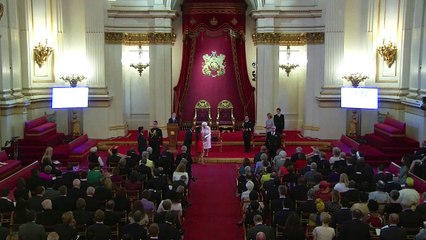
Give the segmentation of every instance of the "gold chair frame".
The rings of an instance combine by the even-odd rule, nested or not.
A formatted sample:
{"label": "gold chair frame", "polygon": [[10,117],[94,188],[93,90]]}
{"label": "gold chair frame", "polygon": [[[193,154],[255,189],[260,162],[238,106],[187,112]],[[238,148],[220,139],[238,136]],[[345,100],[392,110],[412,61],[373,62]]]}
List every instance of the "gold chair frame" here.
{"label": "gold chair frame", "polygon": [[201,109],[207,109],[208,111],[208,123],[210,127],[212,125],[211,108],[210,103],[206,100],[200,100],[196,103],[195,107],[195,111],[193,121],[193,126],[197,126],[197,123],[198,111],[196,110]]}
{"label": "gold chair frame", "polygon": [[[223,100],[221,101],[220,101],[217,107],[217,114],[216,123],[217,129],[230,129],[233,131],[235,128],[235,118],[233,112],[233,104],[228,100]],[[232,124],[230,125],[221,125],[219,124],[220,120],[220,109],[229,109],[231,113],[231,120]]]}

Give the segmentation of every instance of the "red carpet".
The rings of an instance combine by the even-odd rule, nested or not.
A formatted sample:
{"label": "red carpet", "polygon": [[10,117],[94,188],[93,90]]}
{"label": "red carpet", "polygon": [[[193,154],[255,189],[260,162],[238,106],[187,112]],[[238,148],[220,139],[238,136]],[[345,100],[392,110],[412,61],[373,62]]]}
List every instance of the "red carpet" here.
{"label": "red carpet", "polygon": [[185,236],[185,240],[197,240],[201,239],[205,240],[232,239],[243,239],[243,229],[235,224],[240,220],[239,199],[235,196],[236,188],[235,181],[237,164],[204,164],[206,165],[195,164],[193,167],[193,174],[199,179],[191,185],[190,198],[192,205],[186,213],[184,222]]}

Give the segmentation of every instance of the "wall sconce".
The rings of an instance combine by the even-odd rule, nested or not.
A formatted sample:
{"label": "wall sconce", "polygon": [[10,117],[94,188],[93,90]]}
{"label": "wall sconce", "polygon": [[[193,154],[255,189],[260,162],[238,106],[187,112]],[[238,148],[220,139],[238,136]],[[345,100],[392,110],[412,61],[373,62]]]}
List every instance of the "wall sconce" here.
{"label": "wall sconce", "polygon": [[389,68],[392,66],[396,59],[397,49],[396,45],[394,45],[394,43],[390,41],[386,44],[384,39],[383,42],[382,46],[379,46],[377,50],[379,54],[383,57],[383,59],[386,63]]}
{"label": "wall sconce", "polygon": [[50,55],[52,54],[53,50],[51,47],[47,46],[47,41],[46,39],[46,44],[42,45],[42,43],[40,42],[35,46],[33,50],[34,52],[34,59],[38,66],[41,68],[47,60]]}
{"label": "wall sconce", "polygon": [[290,64],[290,56],[291,52],[289,44],[287,47],[287,63],[285,64],[280,64],[279,66],[283,71],[284,69],[287,75],[288,78],[290,73],[293,69],[294,69],[300,66],[298,65],[300,64]]}
{"label": "wall sconce", "polygon": [[64,75],[60,76],[60,79],[64,80],[65,82],[69,82],[71,87],[76,87],[78,82],[80,82],[87,78],[83,75],[75,74],[66,74],[68,75]]}
{"label": "wall sconce", "polygon": [[130,64],[130,67],[132,67],[136,69],[139,73],[140,77],[141,76],[143,71],[148,67],[149,67],[149,63],[148,63],[149,61],[145,63],[142,62],[142,48],[140,44],[139,47],[139,62]]}
{"label": "wall sconce", "polygon": [[251,64],[254,70],[253,70],[251,74],[252,76],[252,81],[256,81],[257,77],[256,72],[256,64],[257,66],[256,62],[254,62]]}
{"label": "wall sconce", "polygon": [[357,87],[358,87],[360,82],[362,82],[370,77],[367,77],[369,76],[358,72],[356,73],[346,74],[342,76],[342,78],[352,83],[352,86],[356,88]]}

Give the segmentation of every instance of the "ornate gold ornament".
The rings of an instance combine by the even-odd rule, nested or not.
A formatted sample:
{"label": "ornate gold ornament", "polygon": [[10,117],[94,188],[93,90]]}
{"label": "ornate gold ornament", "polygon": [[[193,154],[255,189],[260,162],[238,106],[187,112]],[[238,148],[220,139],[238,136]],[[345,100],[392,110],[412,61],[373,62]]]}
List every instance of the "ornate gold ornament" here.
{"label": "ornate gold ornament", "polygon": [[67,74],[69,75],[64,75],[60,76],[60,79],[64,80],[65,82],[69,82],[71,87],[76,87],[78,82],[80,82],[87,78],[83,75],[75,74]]}
{"label": "ornate gold ornament", "polygon": [[221,76],[225,74],[225,69],[226,65],[225,60],[225,55],[223,54],[217,55],[216,51],[212,51],[211,55],[207,54],[204,54],[203,57],[204,60],[202,64],[202,73],[207,76],[213,77],[217,77]]}
{"label": "ornate gold ornament", "polygon": [[292,34],[284,33],[256,33],[252,35],[253,41],[255,45],[261,44],[276,45],[290,45],[297,46],[309,44],[324,44],[324,32],[312,32],[310,33],[290,33]]}
{"label": "ornate gold ornament", "polygon": [[389,68],[392,66],[396,59],[397,49],[396,45],[394,45],[394,43],[390,41],[386,44],[385,43],[384,39],[383,42],[382,46],[379,46],[377,50],[379,54],[383,57],[383,59],[386,63]]}
{"label": "ornate gold ornament", "polygon": [[144,44],[148,45],[161,44],[171,44],[173,45],[176,39],[176,34],[172,33],[132,33],[112,32],[105,32],[105,43],[120,44],[137,45]]}
{"label": "ornate gold ornament", "polygon": [[279,67],[284,70],[285,70],[287,77],[289,77],[290,72],[294,69],[300,66],[298,65],[300,64],[294,64],[290,63],[290,56],[291,52],[289,44],[287,47],[287,63],[285,64],[280,64]]}
{"label": "ornate gold ornament", "polygon": [[346,74],[342,76],[342,78],[350,82],[351,82],[353,87],[358,87],[360,83],[369,78],[368,75],[366,75],[358,72],[356,73]]}
{"label": "ornate gold ornament", "polygon": [[210,20],[210,24],[213,26],[216,26],[218,24],[218,20],[214,17]]}
{"label": "ornate gold ornament", "polygon": [[34,60],[40,68],[42,67],[47,60],[50,55],[52,54],[53,50],[51,47],[47,46],[47,43],[43,45],[39,41],[38,45],[35,46],[33,50],[34,54]]}
{"label": "ornate gold ornament", "polygon": [[231,22],[233,25],[237,25],[238,24],[238,20],[235,18],[234,17],[231,21]]}
{"label": "ornate gold ornament", "polygon": [[148,67],[149,67],[149,63],[147,62],[143,63],[142,60],[142,48],[140,44],[139,47],[139,61],[135,63],[130,64],[130,68],[131,67],[135,68],[138,72],[141,77],[142,72]]}
{"label": "ornate gold ornament", "polygon": [[4,7],[3,3],[0,3],[0,21],[3,16],[4,12]]}

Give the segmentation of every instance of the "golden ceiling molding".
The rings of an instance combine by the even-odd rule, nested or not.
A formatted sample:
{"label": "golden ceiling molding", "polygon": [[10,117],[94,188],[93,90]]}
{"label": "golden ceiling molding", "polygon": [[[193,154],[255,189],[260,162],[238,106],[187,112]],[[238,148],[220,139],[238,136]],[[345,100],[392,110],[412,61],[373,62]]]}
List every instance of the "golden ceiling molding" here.
{"label": "golden ceiling molding", "polygon": [[105,43],[117,44],[138,45],[142,44],[144,45],[165,44],[169,44],[173,45],[176,40],[176,34],[172,33],[133,33],[113,32],[105,32]]}
{"label": "golden ceiling molding", "polygon": [[324,44],[324,32],[311,32],[309,33],[256,33],[252,35],[253,41],[255,45],[261,44],[274,45],[290,45],[295,46],[295,45],[318,44]]}

